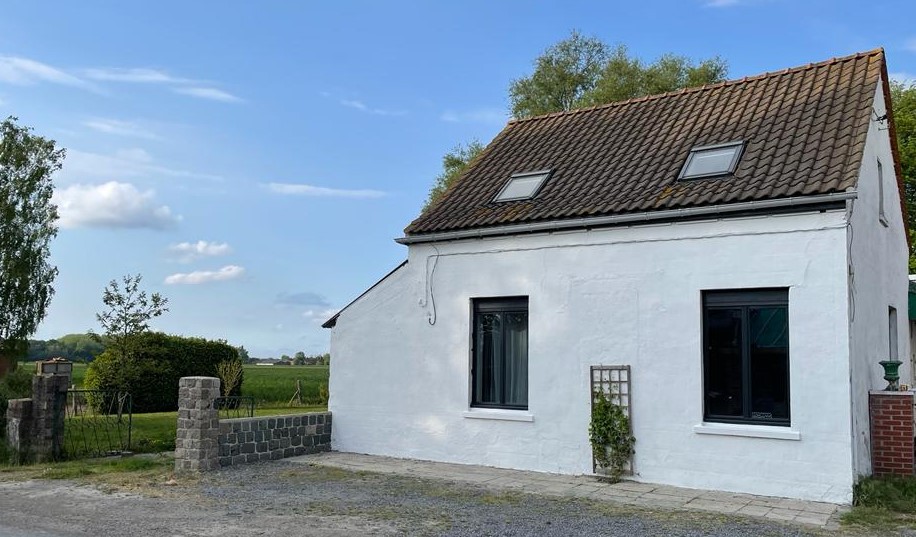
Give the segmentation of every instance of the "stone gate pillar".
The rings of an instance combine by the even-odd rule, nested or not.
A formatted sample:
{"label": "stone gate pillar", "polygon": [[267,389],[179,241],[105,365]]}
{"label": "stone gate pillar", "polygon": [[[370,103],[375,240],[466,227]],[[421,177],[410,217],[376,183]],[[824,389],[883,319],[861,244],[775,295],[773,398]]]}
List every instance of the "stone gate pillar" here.
{"label": "stone gate pillar", "polygon": [[63,445],[66,396],[70,379],[68,375],[40,374],[33,377],[32,387],[30,455],[35,462],[43,462],[59,458],[62,452]]}
{"label": "stone gate pillar", "polygon": [[218,456],[219,450],[218,442],[219,424],[218,412],[213,401],[220,396],[220,379],[211,377],[183,377],[179,383],[179,402],[175,457],[175,473],[214,470],[219,468]]}

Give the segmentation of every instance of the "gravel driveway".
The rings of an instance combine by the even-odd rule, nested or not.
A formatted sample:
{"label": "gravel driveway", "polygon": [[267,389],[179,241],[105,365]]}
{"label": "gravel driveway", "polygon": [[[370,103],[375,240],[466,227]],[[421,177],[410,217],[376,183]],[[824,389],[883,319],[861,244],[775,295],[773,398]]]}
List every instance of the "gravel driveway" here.
{"label": "gravel driveway", "polygon": [[67,481],[0,482],[0,536],[69,536],[73,535],[161,537],[176,536],[242,536],[265,535],[304,536],[375,535],[486,536],[731,536],[793,536],[826,535],[830,532],[779,525],[736,517],[677,511],[654,511],[577,499],[558,499],[513,492],[497,492],[472,485],[359,472],[276,461],[235,467],[202,476],[199,481],[170,486],[154,483],[139,494],[107,491]]}

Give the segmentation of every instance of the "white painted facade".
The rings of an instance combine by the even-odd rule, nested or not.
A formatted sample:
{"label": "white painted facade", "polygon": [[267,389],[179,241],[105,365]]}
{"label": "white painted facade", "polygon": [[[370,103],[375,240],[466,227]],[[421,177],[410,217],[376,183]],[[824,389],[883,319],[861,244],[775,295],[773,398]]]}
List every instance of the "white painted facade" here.
{"label": "white painted facade", "polygon": [[[863,155],[857,190],[857,199],[851,202],[849,242],[850,350],[850,368],[855,457],[854,470],[855,475],[871,473],[868,391],[886,386],[878,361],[889,359],[889,306],[897,309],[898,358],[904,362],[900,369],[901,382],[912,385],[913,373],[909,357],[908,288],[908,252],[887,123],[872,120],[870,124]],[[884,95],[879,82],[873,105],[873,118],[884,116],[886,112]],[[882,163],[883,188],[879,188],[878,160]],[[883,201],[884,219],[879,216]]]}
{"label": "white painted facade", "polygon": [[[841,210],[598,229],[410,245],[407,263],[340,313],[333,331],[329,406],[334,416],[332,447],[343,451],[571,474],[591,474],[592,460],[587,436],[590,408],[589,368],[593,365],[631,365],[636,480],[690,487],[849,503],[857,474],[869,473],[867,391],[884,386],[877,349],[888,350],[888,305],[898,307],[899,356],[908,357],[906,250],[887,132],[874,122],[866,144],[858,200]],[[789,288],[790,393],[791,427],[703,424],[702,294],[703,290],[782,287]],[[470,346],[472,298],[528,296],[528,411],[470,409]],[[886,227],[878,221],[876,158],[884,163]]]}

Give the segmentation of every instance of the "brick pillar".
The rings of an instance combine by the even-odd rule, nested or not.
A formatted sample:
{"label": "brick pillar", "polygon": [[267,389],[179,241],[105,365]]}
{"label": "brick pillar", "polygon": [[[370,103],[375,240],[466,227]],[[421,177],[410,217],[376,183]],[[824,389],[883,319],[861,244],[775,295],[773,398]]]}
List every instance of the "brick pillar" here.
{"label": "brick pillar", "polygon": [[872,468],[873,475],[914,475],[914,392],[871,391],[869,399],[871,426]]}
{"label": "brick pillar", "polygon": [[219,426],[218,412],[214,404],[214,399],[220,396],[220,379],[211,377],[183,377],[179,383],[179,403],[175,457],[175,472],[209,471],[219,468],[218,456],[219,452],[218,440]]}
{"label": "brick pillar", "polygon": [[69,377],[48,374],[34,376],[32,387],[32,415],[30,452],[35,462],[43,462],[58,458],[61,454],[63,443],[64,428],[65,394],[68,389]]}
{"label": "brick pillar", "polygon": [[6,436],[13,458],[12,463],[17,464],[28,462],[30,458],[32,419],[32,399],[16,399],[9,401],[6,417]]}

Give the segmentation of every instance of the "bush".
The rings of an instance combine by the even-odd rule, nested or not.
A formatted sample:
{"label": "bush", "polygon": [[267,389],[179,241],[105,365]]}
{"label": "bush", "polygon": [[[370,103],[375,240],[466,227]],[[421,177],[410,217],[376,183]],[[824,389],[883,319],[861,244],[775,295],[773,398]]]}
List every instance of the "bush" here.
{"label": "bush", "polygon": [[8,401],[12,399],[25,398],[30,397],[31,393],[32,374],[27,367],[21,366],[10,372],[0,380],[0,438],[4,438],[6,433],[6,413],[8,406]]}
{"label": "bush", "polygon": [[[146,333],[137,336],[136,349],[130,358],[122,358],[110,351],[103,352],[89,365],[84,383],[87,388],[92,389],[129,392],[132,398],[132,411],[138,413],[172,411],[177,409],[179,378],[189,376],[203,376],[218,377],[217,364],[227,360],[239,360],[237,349],[221,341],[212,341],[201,338],[188,338],[160,333]],[[241,380],[231,395],[239,395]]]}

